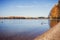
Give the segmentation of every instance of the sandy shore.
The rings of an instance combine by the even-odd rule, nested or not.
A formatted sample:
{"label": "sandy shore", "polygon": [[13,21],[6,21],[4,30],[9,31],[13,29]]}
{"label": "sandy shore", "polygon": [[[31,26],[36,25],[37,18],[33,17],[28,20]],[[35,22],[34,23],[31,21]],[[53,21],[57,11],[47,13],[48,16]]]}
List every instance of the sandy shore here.
{"label": "sandy shore", "polygon": [[33,39],[36,40],[60,40],[60,23],[59,23],[54,27],[52,28],[48,31],[42,35],[37,37],[38,38]]}

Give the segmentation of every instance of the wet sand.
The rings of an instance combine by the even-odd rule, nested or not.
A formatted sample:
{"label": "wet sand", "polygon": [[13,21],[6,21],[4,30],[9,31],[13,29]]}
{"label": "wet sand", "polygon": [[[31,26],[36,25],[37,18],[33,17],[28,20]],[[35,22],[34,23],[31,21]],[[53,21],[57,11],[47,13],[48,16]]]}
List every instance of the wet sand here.
{"label": "wet sand", "polygon": [[58,24],[45,33],[42,35],[35,38],[34,40],[60,40],[60,23],[58,23]]}

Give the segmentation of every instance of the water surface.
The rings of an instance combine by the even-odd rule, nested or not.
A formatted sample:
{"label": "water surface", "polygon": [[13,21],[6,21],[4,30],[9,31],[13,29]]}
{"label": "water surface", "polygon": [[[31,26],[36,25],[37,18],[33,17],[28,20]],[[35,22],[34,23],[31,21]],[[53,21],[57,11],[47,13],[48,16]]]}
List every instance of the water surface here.
{"label": "water surface", "polygon": [[49,20],[47,19],[0,19],[0,39],[3,40],[32,40],[39,35],[40,35],[47,31],[47,29],[48,31],[50,27],[49,24]]}

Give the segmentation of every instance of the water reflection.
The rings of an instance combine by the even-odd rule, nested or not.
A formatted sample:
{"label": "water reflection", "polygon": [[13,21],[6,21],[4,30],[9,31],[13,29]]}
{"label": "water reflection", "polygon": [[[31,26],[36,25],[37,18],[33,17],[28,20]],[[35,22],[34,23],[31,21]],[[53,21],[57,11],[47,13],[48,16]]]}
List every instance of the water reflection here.
{"label": "water reflection", "polygon": [[54,27],[56,25],[60,22],[60,19],[53,19],[51,20],[50,21],[50,27]]}

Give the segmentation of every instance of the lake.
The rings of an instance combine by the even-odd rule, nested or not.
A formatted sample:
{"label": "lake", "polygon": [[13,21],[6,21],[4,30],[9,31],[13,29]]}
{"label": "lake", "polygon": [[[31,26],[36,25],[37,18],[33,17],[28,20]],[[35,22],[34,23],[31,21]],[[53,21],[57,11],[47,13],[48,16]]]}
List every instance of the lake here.
{"label": "lake", "polygon": [[0,19],[0,40],[32,40],[38,36],[38,35],[42,35],[42,34],[50,29],[49,22],[49,20],[47,19]]}

